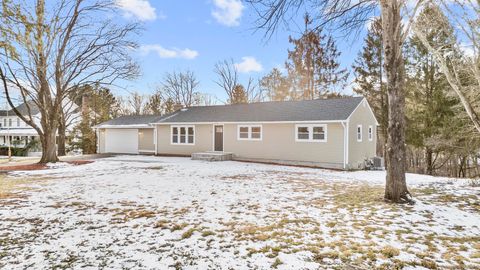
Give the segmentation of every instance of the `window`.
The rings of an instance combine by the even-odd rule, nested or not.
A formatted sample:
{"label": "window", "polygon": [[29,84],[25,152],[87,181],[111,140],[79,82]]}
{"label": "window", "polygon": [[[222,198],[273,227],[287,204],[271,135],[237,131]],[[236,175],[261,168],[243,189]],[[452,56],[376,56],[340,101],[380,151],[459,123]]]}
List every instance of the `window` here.
{"label": "window", "polygon": [[297,139],[300,140],[309,140],[309,127],[297,127]]}
{"label": "window", "polygon": [[5,118],[3,122],[4,122],[3,126],[6,127],[7,125],[7,119]]}
{"label": "window", "polygon": [[362,141],[362,125],[358,125],[357,128],[357,141],[360,142]]}
{"label": "window", "polygon": [[262,126],[260,125],[239,125],[238,128],[238,132],[237,139],[240,140],[262,140]]}
{"label": "window", "polygon": [[314,126],[313,129],[313,140],[325,140],[325,131],[323,126]]}
{"label": "window", "polygon": [[20,118],[17,118],[17,127],[20,127]]}
{"label": "window", "polygon": [[195,133],[194,128],[193,126],[172,126],[171,129],[171,144],[175,144],[192,145],[194,144],[194,137]]}
{"label": "window", "polygon": [[9,122],[9,127],[13,126],[12,125],[12,119],[10,117]]}
{"label": "window", "polygon": [[371,126],[369,126],[368,131],[368,137],[369,141],[373,141],[373,127]]}
{"label": "window", "polygon": [[249,135],[249,127],[239,127],[239,138],[242,139],[248,139]]}
{"label": "window", "polygon": [[302,125],[304,124],[300,125],[296,125],[296,133],[295,137],[297,142],[326,142],[327,140],[327,125],[323,124],[307,125]]}

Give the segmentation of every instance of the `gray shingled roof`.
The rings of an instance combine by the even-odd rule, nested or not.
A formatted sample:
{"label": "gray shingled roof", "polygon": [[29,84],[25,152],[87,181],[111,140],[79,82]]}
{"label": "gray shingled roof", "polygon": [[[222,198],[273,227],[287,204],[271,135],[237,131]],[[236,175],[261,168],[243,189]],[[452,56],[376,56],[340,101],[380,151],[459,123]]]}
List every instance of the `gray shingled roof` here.
{"label": "gray shingled roof", "polygon": [[317,121],[340,120],[346,120],[362,100],[364,97],[347,97],[345,98],[339,98],[297,101],[275,102],[263,102],[247,104],[224,105],[214,106],[205,106],[191,107],[177,112],[168,117],[163,117],[154,123],[183,123],[206,122],[259,122],[282,121]]}
{"label": "gray shingled roof", "polygon": [[95,127],[110,126],[133,125],[147,125],[151,123],[155,122],[162,118],[161,116],[155,115],[133,115],[129,116],[123,116],[113,119],[109,120],[98,125]]}
{"label": "gray shingled roof", "polygon": [[[22,103],[16,107],[19,112],[23,115],[28,115],[28,109],[26,103]],[[39,113],[39,111],[38,107],[31,101],[28,102],[32,115],[35,115]],[[13,109],[8,110],[0,110],[0,116],[6,116],[8,111],[8,115],[11,116],[12,116],[16,115]]]}

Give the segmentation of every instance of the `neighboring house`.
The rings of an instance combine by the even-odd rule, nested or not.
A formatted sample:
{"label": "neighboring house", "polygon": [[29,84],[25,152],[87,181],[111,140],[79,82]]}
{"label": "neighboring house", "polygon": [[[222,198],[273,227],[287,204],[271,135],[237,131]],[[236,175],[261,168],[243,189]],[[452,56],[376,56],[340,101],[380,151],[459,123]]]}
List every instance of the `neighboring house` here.
{"label": "neighboring house", "polygon": [[[12,108],[11,110],[0,110],[0,146],[14,146],[23,147],[29,142],[33,140],[39,140],[39,137],[37,131],[24,122],[21,118],[16,115]],[[36,105],[30,104],[30,108],[34,121],[40,126],[40,114]],[[28,115],[28,109],[25,103],[23,103],[16,107],[19,112],[26,116]]]}
{"label": "neighboring house", "polygon": [[375,156],[376,142],[376,128],[378,124],[368,102],[362,97],[339,98],[299,101],[274,102],[213,106],[201,106],[182,109],[166,116],[134,116],[122,117],[97,125],[99,153],[153,153],[159,155],[174,155],[189,156],[195,152],[218,151],[233,153],[234,159],[239,160],[315,166],[328,168],[349,169],[363,168],[366,160]]}
{"label": "neighboring house", "polygon": [[[13,109],[8,110],[0,110],[0,146],[25,147],[30,141],[35,140],[40,141],[37,131],[30,126],[17,116]],[[28,119],[29,109],[35,124],[41,127],[40,118],[41,117],[39,109],[33,102],[29,102],[29,107],[24,102],[16,107],[17,110]],[[73,112],[70,113],[69,128],[67,128],[67,133],[70,132],[73,126],[80,121],[80,113],[77,105],[70,103],[66,103],[65,107]],[[41,151],[34,154],[37,155],[41,155]]]}

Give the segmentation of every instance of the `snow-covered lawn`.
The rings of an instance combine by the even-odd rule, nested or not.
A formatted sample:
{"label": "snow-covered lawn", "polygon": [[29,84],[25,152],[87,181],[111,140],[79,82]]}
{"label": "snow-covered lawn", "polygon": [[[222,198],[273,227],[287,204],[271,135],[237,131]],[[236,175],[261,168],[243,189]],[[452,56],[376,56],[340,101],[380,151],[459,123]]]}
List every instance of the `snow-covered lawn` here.
{"label": "snow-covered lawn", "polygon": [[414,175],[408,175],[408,182],[417,202],[414,206],[386,204],[382,200],[385,172],[342,172],[304,168],[234,162],[211,163],[181,158],[134,156],[117,156],[81,166],[57,165],[42,171],[19,172],[6,176],[0,183],[9,188],[9,195],[0,196],[0,268],[11,269],[79,268],[142,269],[312,269],[357,267],[361,269],[384,268],[480,268],[480,188],[469,181]]}

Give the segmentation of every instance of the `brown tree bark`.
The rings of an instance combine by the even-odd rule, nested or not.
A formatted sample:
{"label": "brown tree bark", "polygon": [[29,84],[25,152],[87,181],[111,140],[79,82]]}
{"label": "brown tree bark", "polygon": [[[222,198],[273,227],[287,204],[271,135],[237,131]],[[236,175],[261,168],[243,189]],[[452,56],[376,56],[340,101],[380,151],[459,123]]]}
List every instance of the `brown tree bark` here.
{"label": "brown tree bark", "polygon": [[66,125],[64,117],[60,117],[58,128],[58,133],[57,150],[58,156],[65,156],[66,154]]}
{"label": "brown tree bark", "polygon": [[388,122],[387,153],[386,157],[387,169],[386,186],[384,200],[400,203],[405,202],[412,203],[413,201],[407,188],[405,176],[406,168],[405,122],[405,92],[404,88],[405,80],[405,72],[404,61],[402,53],[402,44],[401,3],[396,0],[380,0],[383,32],[383,44],[385,56],[385,61],[384,65],[387,79],[388,106]]}
{"label": "brown tree bark", "polygon": [[42,136],[40,136],[40,138],[42,146],[42,156],[40,162],[41,163],[56,162],[59,160],[57,155],[56,142],[56,136],[55,132],[47,132]]}
{"label": "brown tree bark", "polygon": [[433,175],[433,152],[431,148],[430,147],[426,147],[425,152],[425,156],[426,170],[426,174],[431,175]]}

